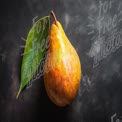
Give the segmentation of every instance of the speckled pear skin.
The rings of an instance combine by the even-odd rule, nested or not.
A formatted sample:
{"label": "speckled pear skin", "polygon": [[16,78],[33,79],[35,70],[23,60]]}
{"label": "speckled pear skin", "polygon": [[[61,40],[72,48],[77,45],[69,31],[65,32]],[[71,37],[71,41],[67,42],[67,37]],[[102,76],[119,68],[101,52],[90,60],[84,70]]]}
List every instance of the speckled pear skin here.
{"label": "speckled pear skin", "polygon": [[[79,57],[75,49],[70,42],[67,37],[59,21],[56,21],[56,23],[53,23],[50,30],[50,45],[48,51],[49,51],[51,55],[49,56],[47,56],[44,68],[45,69],[44,76],[44,81],[45,87],[47,94],[52,102],[58,106],[62,107],[70,104],[75,98],[80,85],[81,75],[81,66],[80,62]],[[49,68],[49,71],[46,71],[47,67]]]}

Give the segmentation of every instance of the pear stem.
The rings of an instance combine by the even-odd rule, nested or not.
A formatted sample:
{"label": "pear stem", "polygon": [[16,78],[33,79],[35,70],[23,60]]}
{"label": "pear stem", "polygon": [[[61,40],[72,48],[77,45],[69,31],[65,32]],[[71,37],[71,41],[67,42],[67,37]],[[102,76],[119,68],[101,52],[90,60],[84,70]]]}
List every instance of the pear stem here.
{"label": "pear stem", "polygon": [[54,12],[52,11],[51,10],[51,14],[54,20],[56,27],[57,25],[57,20]]}

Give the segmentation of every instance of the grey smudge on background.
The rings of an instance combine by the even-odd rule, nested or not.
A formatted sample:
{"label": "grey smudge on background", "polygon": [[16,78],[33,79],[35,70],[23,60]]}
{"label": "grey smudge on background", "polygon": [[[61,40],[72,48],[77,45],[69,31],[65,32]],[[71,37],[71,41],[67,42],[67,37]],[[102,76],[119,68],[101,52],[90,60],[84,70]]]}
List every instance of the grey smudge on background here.
{"label": "grey smudge on background", "polygon": [[70,18],[69,14],[65,13],[64,16],[65,24],[65,28],[67,28],[71,20],[71,16]]}
{"label": "grey smudge on background", "polygon": [[94,41],[91,47],[91,48],[88,53],[86,53],[88,56],[93,57],[97,55],[98,54],[99,54],[101,46],[101,42],[96,40],[95,43]]}
{"label": "grey smudge on background", "polygon": [[7,58],[7,61],[8,67],[11,73],[11,80],[12,82],[9,90],[11,91],[9,91],[11,94],[13,99],[16,95],[18,90],[19,82],[19,73],[18,75],[19,69],[17,68],[18,66],[18,60],[17,60],[19,56],[19,51],[18,53],[19,50],[18,49],[20,48],[16,47],[15,48],[10,51],[12,52],[9,52],[9,54]]}
{"label": "grey smudge on background", "polygon": [[89,10],[90,10],[94,12],[96,12],[98,9],[98,7],[94,1],[93,0],[89,8]]}
{"label": "grey smudge on background", "polygon": [[81,77],[83,78],[82,79],[80,84],[79,93],[78,91],[80,98],[82,96],[85,91],[89,91],[92,83],[91,84],[90,78],[86,75]]}
{"label": "grey smudge on background", "polygon": [[112,64],[112,68],[113,72],[115,72],[119,73],[120,69],[120,64],[118,62],[114,61]]}
{"label": "grey smudge on background", "polygon": [[5,63],[7,59],[7,52],[5,50],[4,52],[0,54],[2,62],[4,62]]}

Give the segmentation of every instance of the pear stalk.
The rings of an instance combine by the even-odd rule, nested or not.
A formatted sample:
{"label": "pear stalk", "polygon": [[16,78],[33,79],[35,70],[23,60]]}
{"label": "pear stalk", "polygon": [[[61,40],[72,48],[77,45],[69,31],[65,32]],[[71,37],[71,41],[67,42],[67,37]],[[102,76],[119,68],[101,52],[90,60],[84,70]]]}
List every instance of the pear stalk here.
{"label": "pear stalk", "polygon": [[58,26],[57,24],[57,20],[54,12],[52,11],[51,10],[51,14],[54,20],[55,25]]}

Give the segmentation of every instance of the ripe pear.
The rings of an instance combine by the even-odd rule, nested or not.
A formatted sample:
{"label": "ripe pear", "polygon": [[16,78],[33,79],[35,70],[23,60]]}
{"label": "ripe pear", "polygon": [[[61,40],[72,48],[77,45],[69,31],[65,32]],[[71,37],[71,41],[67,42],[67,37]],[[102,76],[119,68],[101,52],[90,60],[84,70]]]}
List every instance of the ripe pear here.
{"label": "ripe pear", "polygon": [[58,22],[53,11],[51,11],[52,17],[53,15],[54,20],[53,24],[51,26],[49,38],[49,43],[50,43],[48,51],[49,52],[46,58],[44,69],[44,83],[47,94],[52,102],[58,106],[62,107],[70,104],[76,96],[80,85],[81,75],[81,66],[80,62],[79,57],[75,49],[70,42],[65,33],[59,21]]}

